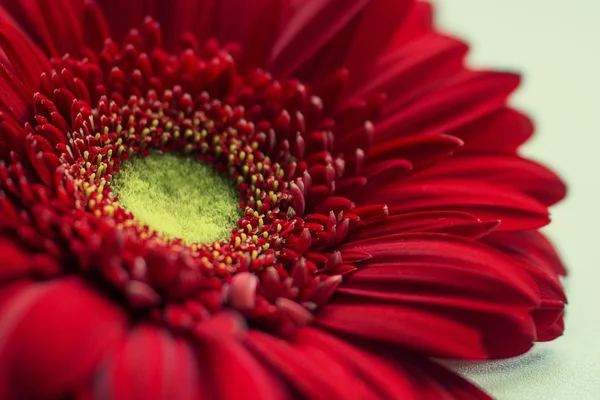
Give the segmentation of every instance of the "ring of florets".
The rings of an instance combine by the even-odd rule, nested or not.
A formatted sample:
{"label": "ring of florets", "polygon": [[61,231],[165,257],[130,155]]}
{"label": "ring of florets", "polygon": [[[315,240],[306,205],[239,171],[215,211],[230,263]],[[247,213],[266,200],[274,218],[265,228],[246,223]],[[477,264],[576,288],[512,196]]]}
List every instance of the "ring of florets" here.
{"label": "ring of florets", "polygon": [[[387,211],[373,206],[359,210],[346,198],[333,197],[336,178],[344,173],[344,160],[330,156],[333,143],[330,120],[322,117],[323,102],[301,83],[292,79],[281,84],[260,70],[239,76],[231,56],[208,43],[209,60],[200,59],[189,49],[179,57],[168,56],[151,45],[129,38],[121,49],[109,40],[98,58],[80,60],[69,57],[52,60],[53,71],[40,77],[40,92],[34,96],[35,124],[25,123],[25,154],[42,184],[29,182],[20,162],[0,166],[0,173],[21,184],[2,187],[30,211],[18,215],[26,226],[34,220],[32,228],[20,228],[19,235],[44,252],[62,260],[57,264],[39,262],[38,274],[44,278],[72,272],[93,276],[90,281],[105,284],[132,309],[177,329],[188,329],[226,307],[241,312],[247,320],[283,334],[309,321],[314,310],[328,301],[344,274],[356,269],[343,263],[340,252],[326,250],[343,240],[360,216]],[[151,156],[151,152],[173,152],[212,164],[215,169],[230,176],[238,188],[242,215],[228,240],[211,243],[187,243],[180,239],[167,237],[136,221],[134,215],[121,207],[111,188],[111,178],[119,172],[120,163],[132,156]],[[149,20],[149,32],[159,29]],[[1,198],[3,208],[11,205]]]}

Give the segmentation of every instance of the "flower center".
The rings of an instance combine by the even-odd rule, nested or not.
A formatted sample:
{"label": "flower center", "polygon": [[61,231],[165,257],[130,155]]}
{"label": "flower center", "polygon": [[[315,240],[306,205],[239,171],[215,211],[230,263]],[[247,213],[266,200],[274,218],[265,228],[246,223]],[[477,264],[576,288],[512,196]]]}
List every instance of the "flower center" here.
{"label": "flower center", "polygon": [[[40,261],[38,274],[47,278],[74,272],[112,288],[110,292],[136,315],[183,332],[193,333],[197,324],[227,309],[239,313],[253,326],[286,336],[307,323],[317,309],[327,303],[341,281],[341,276],[352,273],[369,255],[360,251],[343,254],[336,250],[352,229],[385,219],[388,209],[377,204],[357,208],[343,193],[365,184],[366,178],[359,176],[365,153],[352,142],[369,144],[370,125],[364,120],[379,109],[378,102],[365,103],[366,111],[352,103],[338,115],[331,114],[342,85],[337,78],[316,90],[294,79],[279,82],[260,69],[239,75],[232,56],[208,43],[203,51],[188,48],[178,56],[170,56],[135,32],[121,47],[108,40],[100,56],[79,60],[67,56],[54,60],[56,72],[40,75],[40,92],[34,95],[35,125],[25,124],[24,154],[18,154],[37,174],[35,185],[28,182],[30,174],[20,163],[0,164],[0,208],[6,211],[4,192],[14,195],[29,214],[8,207],[7,215],[15,215],[13,228],[37,249],[41,248],[61,260],[54,269]],[[161,34],[151,20],[143,37],[158,38]],[[39,232],[21,228],[32,221]],[[342,81],[347,74],[336,74]]]}
{"label": "flower center", "polygon": [[137,220],[153,229],[173,238],[181,238],[187,242],[208,243],[229,239],[237,220],[242,217],[242,209],[238,206],[239,195],[231,179],[223,174],[219,174],[212,166],[188,157],[182,157],[168,153],[166,154],[153,154],[149,157],[135,157],[122,164],[119,174],[115,175],[111,185],[122,206],[133,213]]}

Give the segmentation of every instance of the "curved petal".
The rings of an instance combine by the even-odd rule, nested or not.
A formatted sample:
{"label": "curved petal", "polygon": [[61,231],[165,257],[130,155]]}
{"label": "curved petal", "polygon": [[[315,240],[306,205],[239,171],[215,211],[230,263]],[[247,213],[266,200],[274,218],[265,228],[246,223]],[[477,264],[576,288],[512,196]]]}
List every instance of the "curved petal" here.
{"label": "curved petal", "polygon": [[21,278],[27,278],[32,271],[32,255],[30,254],[21,247],[10,237],[0,236],[0,283],[4,283],[10,281]]}
{"label": "curved petal", "polygon": [[447,132],[449,134],[457,137],[463,140],[464,145],[459,151],[459,153],[475,153],[480,151],[489,152],[503,152],[511,154],[522,144],[532,136],[534,130],[534,126],[530,118],[516,110],[506,107],[500,109]]}
{"label": "curved petal", "polygon": [[60,57],[68,53],[72,55],[81,55],[84,49],[84,42],[82,28],[79,17],[82,13],[83,1],[63,1],[59,3],[42,0],[4,0],[0,3],[4,6],[42,49],[51,56]]}
{"label": "curved petal", "polygon": [[[402,310],[407,307],[416,310],[421,310],[427,315],[443,316],[466,327],[470,327],[480,334],[482,342],[492,358],[517,355],[529,349],[535,339],[536,329],[531,313],[541,301],[537,285],[523,266],[491,247],[467,239],[437,234],[399,234],[342,245],[342,250],[360,251],[368,254],[372,257],[360,264],[361,268],[338,287],[339,296],[333,298],[333,304],[354,305],[361,307],[379,307]],[[373,318],[378,318],[373,310]]]}
{"label": "curved petal", "polygon": [[[251,330],[245,343],[248,348],[261,362],[268,369],[292,386],[306,398],[316,399],[351,398],[355,392],[352,378],[348,370],[333,359],[331,355],[325,352],[305,352],[306,348],[301,348],[281,339],[259,331]],[[340,382],[349,383],[341,386]]]}
{"label": "curved petal", "polygon": [[48,283],[31,285],[15,293],[9,301],[5,302],[0,313],[0,398],[25,398],[29,399],[50,398],[59,398],[68,394],[82,386],[89,380],[103,354],[118,344],[123,336],[126,322],[124,314],[117,306],[101,296],[83,282],[72,277]]}
{"label": "curved petal", "polygon": [[[334,302],[356,305],[364,304],[379,305],[381,309],[399,309],[408,308],[418,310],[422,310],[425,315],[433,315],[442,316],[478,332],[481,336],[481,341],[485,350],[484,358],[503,358],[521,354],[531,348],[536,337],[536,333],[545,328],[544,322],[549,321],[554,322],[557,317],[553,319],[554,310],[549,308],[544,314],[531,314],[531,305],[523,305],[505,304],[496,300],[489,301],[485,296],[477,297],[460,293],[451,293],[451,287],[447,286],[435,293],[420,293],[418,289],[404,291],[400,288],[395,288],[388,284],[387,287],[381,285],[375,288],[367,289],[360,288],[355,289],[343,287],[338,288]],[[448,332],[436,331],[444,337],[443,341],[447,340]],[[410,329],[418,330],[420,326],[415,326]],[[431,349],[422,352],[429,355]],[[435,356],[446,357],[445,355],[434,354]],[[461,357],[469,357],[462,354]]]}
{"label": "curved petal", "polygon": [[419,1],[415,1],[403,25],[396,33],[393,39],[389,44],[388,49],[396,49],[415,39],[432,31],[433,29],[433,11],[432,6],[429,2]]}
{"label": "curved petal", "polygon": [[564,332],[564,319],[562,314],[557,319],[555,323],[543,331],[538,333],[538,341],[542,342],[546,341],[550,341],[555,339],[561,336]]}
{"label": "curved petal", "polygon": [[423,358],[413,358],[403,363],[419,382],[424,394],[423,399],[428,400],[450,399],[471,400],[491,400],[491,397],[465,379],[452,372],[433,361]]}
{"label": "curved petal", "polygon": [[371,0],[366,7],[360,20],[360,24],[356,30],[353,37],[352,44],[349,48],[344,60],[343,65],[351,71],[351,87],[358,85],[365,80],[365,76],[369,71],[371,64],[364,61],[376,59],[379,54],[384,50],[396,32],[402,25],[414,3],[412,0]]}
{"label": "curved petal", "polygon": [[537,201],[511,188],[479,181],[464,179],[438,179],[429,181],[411,180],[400,182],[391,181],[386,186],[376,185],[370,187],[368,183],[361,193],[361,198],[355,200],[358,205],[378,203],[388,204],[390,215],[428,211],[456,211],[469,213],[483,220],[501,220],[499,230],[516,230],[536,228],[546,225],[549,221],[547,208]]}
{"label": "curved petal", "polygon": [[[290,7],[289,2],[285,0],[263,0],[264,5],[257,7],[254,0],[244,2],[247,5],[243,20],[246,21],[247,27],[246,32],[238,28],[236,38],[242,45],[242,53],[239,60],[239,67],[241,71],[248,71],[258,67],[265,68],[270,56],[272,48],[284,23]],[[235,25],[240,25],[237,19]],[[230,9],[237,9],[237,7],[233,7]]]}
{"label": "curved petal", "polygon": [[477,329],[445,316],[422,309],[396,305],[385,305],[364,303],[360,302],[354,304],[338,303],[334,301],[328,304],[316,315],[315,323],[322,328],[359,342],[367,340],[383,345],[394,346],[408,350],[418,351],[431,356],[438,357],[477,359],[487,359],[487,353],[482,344],[480,335]]}
{"label": "curved petal", "polygon": [[315,328],[309,327],[300,330],[295,341],[305,347],[313,347],[329,353],[333,356],[363,382],[358,388],[365,391],[363,396],[358,395],[357,398],[382,399],[407,399],[419,398],[420,388],[415,387],[404,370],[400,365],[396,366],[388,362],[384,357],[378,358]]}
{"label": "curved petal", "polygon": [[446,132],[483,116],[502,107],[508,96],[519,84],[519,77],[515,74],[483,71],[463,71],[432,90],[425,91],[418,99],[414,99],[409,106],[399,109],[395,102],[388,102],[385,112],[386,116],[376,124],[375,143],[385,142],[395,137],[419,134]]}
{"label": "curved petal", "polygon": [[95,51],[101,51],[106,39],[110,37],[110,30],[107,22],[97,2],[91,1],[86,1],[84,4],[83,17],[83,23],[85,28],[83,30],[85,45]]}
{"label": "curved petal", "polygon": [[277,373],[262,364],[245,346],[246,337],[232,338],[225,335],[211,335],[205,336],[196,346],[196,354],[201,367],[202,380],[204,387],[204,398],[211,399],[256,400],[283,400],[291,397],[290,388],[277,377]]}
{"label": "curved petal", "polygon": [[46,57],[23,33],[9,23],[5,22],[0,25],[0,46],[7,56],[12,66],[31,93],[37,92],[39,89],[40,75],[51,70],[50,64]]}
{"label": "curved petal", "polygon": [[416,175],[414,179],[468,179],[479,180],[510,187],[532,197],[547,206],[554,204],[566,196],[566,189],[565,185],[556,174],[537,163],[514,155],[478,154],[451,158],[444,160],[438,164]]}
{"label": "curved petal", "polygon": [[201,398],[201,387],[198,362],[190,345],[181,339],[173,337],[166,331],[152,325],[138,325],[129,332],[126,339],[120,347],[116,349],[107,356],[98,368],[89,390],[92,398],[100,399],[109,398],[117,400],[122,399],[176,399],[189,400]]}
{"label": "curved petal", "polygon": [[558,301],[544,300],[538,309],[537,309],[532,312],[532,316],[535,322],[537,331],[537,342],[551,341],[562,335],[564,330],[564,313],[565,303]]}
{"label": "curved petal", "polygon": [[365,163],[368,164],[392,158],[397,158],[406,160],[410,162],[414,170],[419,170],[436,163],[448,157],[463,144],[461,140],[452,136],[435,134],[433,135],[424,135],[397,139],[392,141],[378,144],[372,147],[366,155]]}
{"label": "curved petal", "polygon": [[512,232],[496,233],[486,241],[490,244],[515,257],[538,266],[547,272],[552,272],[557,275],[561,276],[566,274],[566,269],[552,244],[542,233],[535,230]]}
{"label": "curved petal", "polygon": [[[499,282],[504,282],[513,288],[510,296],[502,295],[505,300],[518,300],[527,301],[533,304],[538,303],[539,295],[535,283],[524,270],[509,257],[489,246],[470,240],[448,235],[434,234],[399,234],[373,239],[363,240],[345,244],[341,246],[341,250],[356,250],[365,252],[371,255],[370,264],[383,264],[390,263],[400,268],[414,263],[444,266],[451,269],[456,273],[461,270],[475,275],[492,277]],[[443,278],[437,274],[428,274],[425,269],[421,275],[430,275],[430,281]],[[364,273],[368,272],[370,268],[364,268]],[[409,273],[408,278],[417,276]]]}
{"label": "curved petal", "polygon": [[432,32],[404,45],[389,49],[382,57],[374,62],[371,74],[353,94],[358,97],[370,92],[382,92],[387,94],[395,104],[406,104],[422,93],[424,88],[438,85],[464,69],[463,60],[468,49],[467,45],[455,39]]}
{"label": "curved petal", "polygon": [[521,232],[508,232],[504,233],[495,233],[485,238],[485,242],[509,255],[519,262],[534,280],[540,289],[543,300],[544,299],[566,302],[566,298],[557,272],[553,263],[560,262],[558,258],[543,253],[533,245],[526,242],[522,241],[520,236]]}
{"label": "curved petal", "polygon": [[563,321],[565,304],[567,300],[562,286],[559,277],[565,273],[564,267],[552,246],[541,233],[534,231],[495,233],[484,239],[486,242],[509,255],[522,264],[540,289],[542,302],[532,313],[536,326],[539,341],[548,341],[554,339],[562,334],[564,327]]}
{"label": "curved petal", "polygon": [[275,76],[280,77],[290,76],[296,71],[339,31],[343,28],[357,15],[362,12],[369,1],[365,0],[324,0],[322,1],[310,1],[303,3],[295,13],[293,18],[285,27],[280,34],[273,48],[269,69]]}
{"label": "curved petal", "polygon": [[483,221],[470,214],[461,212],[449,211],[431,211],[429,212],[419,212],[395,215],[391,216],[380,222],[376,223],[368,224],[352,231],[347,240],[348,242],[391,235],[399,233],[443,233],[476,239],[488,234],[498,226],[498,221]]}
{"label": "curved petal", "polygon": [[[186,45],[200,52],[204,40],[236,41],[247,49],[225,46],[241,59],[241,72],[258,66],[277,77],[310,78],[290,103],[313,93],[311,115],[294,120],[303,132],[334,127],[331,132],[317,132],[305,143],[299,134],[292,154],[325,150],[314,158],[327,160],[340,149],[346,157],[325,168],[298,163],[298,177],[308,167],[304,182],[299,179],[293,209],[323,212],[323,221],[333,208],[325,233],[306,229],[293,250],[315,256],[281,284],[302,278],[322,264],[353,274],[330,277],[332,300],[316,312],[314,324],[285,339],[246,327],[241,315],[224,313],[198,324],[186,335],[172,336],[165,328],[147,324],[135,325],[126,333],[126,317],[120,309],[75,277],[42,284],[23,282],[49,261],[32,255],[0,235],[0,282],[11,285],[0,291],[0,398],[67,398],[85,389],[84,397],[125,399],[208,398],[284,400],[299,397],[319,399],[486,399],[486,395],[438,365],[415,355],[470,358],[507,357],[528,350],[534,340],[550,340],[563,331],[564,295],[558,276],[565,269],[535,230],[549,221],[546,206],[564,197],[564,187],[552,172],[514,156],[476,154],[492,149],[511,154],[533,131],[529,120],[504,104],[519,80],[514,74],[467,70],[462,64],[467,45],[433,32],[430,4],[408,0],[129,0],[98,0],[109,16],[108,24],[91,1],[0,0],[27,34],[10,25],[0,28],[0,42],[15,71],[0,65],[0,113],[0,157],[18,151],[22,124],[31,116],[31,92],[50,65],[30,39],[52,56],[83,55],[87,44],[97,51],[111,30],[120,41],[149,14],[163,24],[165,49],[174,50],[187,30]],[[340,240],[352,229],[344,245],[332,249],[334,255],[317,253],[330,229]],[[257,107],[269,115],[271,98],[286,97],[285,87],[274,84]],[[344,197],[332,196],[345,167],[353,173],[346,177]],[[369,99],[338,103],[349,92]],[[309,314],[290,299],[279,298],[277,304],[290,308],[290,303]],[[302,298],[302,284],[285,291]],[[460,157],[445,160],[466,142]],[[279,148],[284,156],[290,145],[285,141]],[[62,108],[68,111],[69,97],[64,95]],[[329,75],[320,88],[316,79]],[[172,85],[166,70],[165,83]]]}
{"label": "curved petal", "polygon": [[258,331],[250,331],[245,344],[267,368],[294,387],[303,398],[317,399],[368,399],[393,400],[398,399],[415,400],[420,398],[420,389],[400,365],[390,362],[383,357],[374,357],[365,351],[313,327],[307,327],[299,330],[289,342]]}
{"label": "curved petal", "polygon": [[[18,78],[3,65],[0,62],[0,112],[4,113],[10,120],[6,122],[13,122],[12,127],[15,123],[20,129],[24,122],[29,121],[33,116],[33,112],[32,101],[33,95]],[[1,142],[11,142],[0,136]],[[0,149],[2,147],[0,142]]]}
{"label": "curved petal", "polygon": [[[102,10],[109,24],[112,37],[118,41],[122,40],[129,31],[140,27],[143,21],[146,16],[154,16],[154,1],[136,0],[129,0],[126,2],[119,0],[95,0]],[[184,11],[188,19],[181,19],[180,22],[183,29],[189,29],[191,24],[185,23],[194,16],[205,16],[209,19],[210,13],[199,13],[194,6],[199,4],[208,3],[212,1],[176,0],[173,2],[169,2],[173,11]],[[169,29],[173,25],[169,25],[166,21],[159,21],[165,24],[165,28]],[[205,21],[199,20],[198,25],[206,26]],[[172,20],[171,24],[176,22]]]}

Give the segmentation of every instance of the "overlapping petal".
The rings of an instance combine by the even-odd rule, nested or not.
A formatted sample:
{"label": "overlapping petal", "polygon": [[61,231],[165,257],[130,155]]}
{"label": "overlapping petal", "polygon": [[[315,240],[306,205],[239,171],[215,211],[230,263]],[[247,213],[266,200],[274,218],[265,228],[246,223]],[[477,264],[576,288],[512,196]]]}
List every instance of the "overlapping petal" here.
{"label": "overlapping petal", "polygon": [[[20,287],[2,302],[2,320],[0,324],[0,370],[5,372],[0,375],[0,394],[3,399],[22,398],[37,399],[56,398],[70,394],[72,390],[91,378],[103,354],[113,349],[125,336],[127,325],[125,314],[115,305],[108,301],[87,284],[77,279],[64,279],[53,282],[41,284],[31,284]],[[11,286],[3,288],[3,291],[11,290]]]}
{"label": "overlapping petal", "polygon": [[[526,352],[535,341],[551,340],[562,334],[565,298],[560,278],[566,271],[550,242],[536,230],[549,222],[548,207],[565,197],[565,186],[553,172],[516,154],[516,149],[533,134],[529,118],[505,104],[520,78],[510,73],[470,70],[463,65],[467,44],[435,31],[430,4],[405,0],[271,0],[83,1],[0,0],[0,22],[0,178],[0,398],[217,398],[240,399],[487,399],[487,395],[433,361],[429,357],[480,359],[510,357]],[[118,115],[114,104],[144,97],[149,91],[174,94],[189,110],[215,97],[211,119],[239,112],[247,119],[233,130],[257,129],[256,147],[281,164],[289,201],[288,224],[278,229],[285,243],[271,259],[248,254],[236,279],[202,281],[191,273],[189,254],[161,253],[119,233],[113,224],[69,213],[77,203],[61,188],[75,186],[57,157],[68,153],[96,174],[89,151],[111,133],[106,117]],[[258,215],[241,229],[249,232],[265,223]],[[101,111],[107,131],[91,132]],[[91,150],[99,166],[107,152]],[[188,296],[201,288],[192,302]]]}

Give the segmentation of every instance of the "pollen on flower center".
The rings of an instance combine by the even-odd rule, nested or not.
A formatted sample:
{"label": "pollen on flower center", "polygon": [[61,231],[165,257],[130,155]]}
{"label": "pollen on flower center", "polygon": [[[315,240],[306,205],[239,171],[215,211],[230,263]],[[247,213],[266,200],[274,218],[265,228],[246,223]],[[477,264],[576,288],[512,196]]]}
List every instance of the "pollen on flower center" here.
{"label": "pollen on flower center", "polygon": [[243,214],[238,204],[239,194],[230,178],[217,172],[212,166],[189,157],[182,157],[168,153],[166,154],[153,154],[149,157],[135,157],[122,164],[120,173],[115,175],[111,184],[113,191],[118,197],[122,206],[133,213],[140,222],[170,237],[183,239],[188,242],[207,243],[229,239],[232,229],[236,226],[236,222]]}

